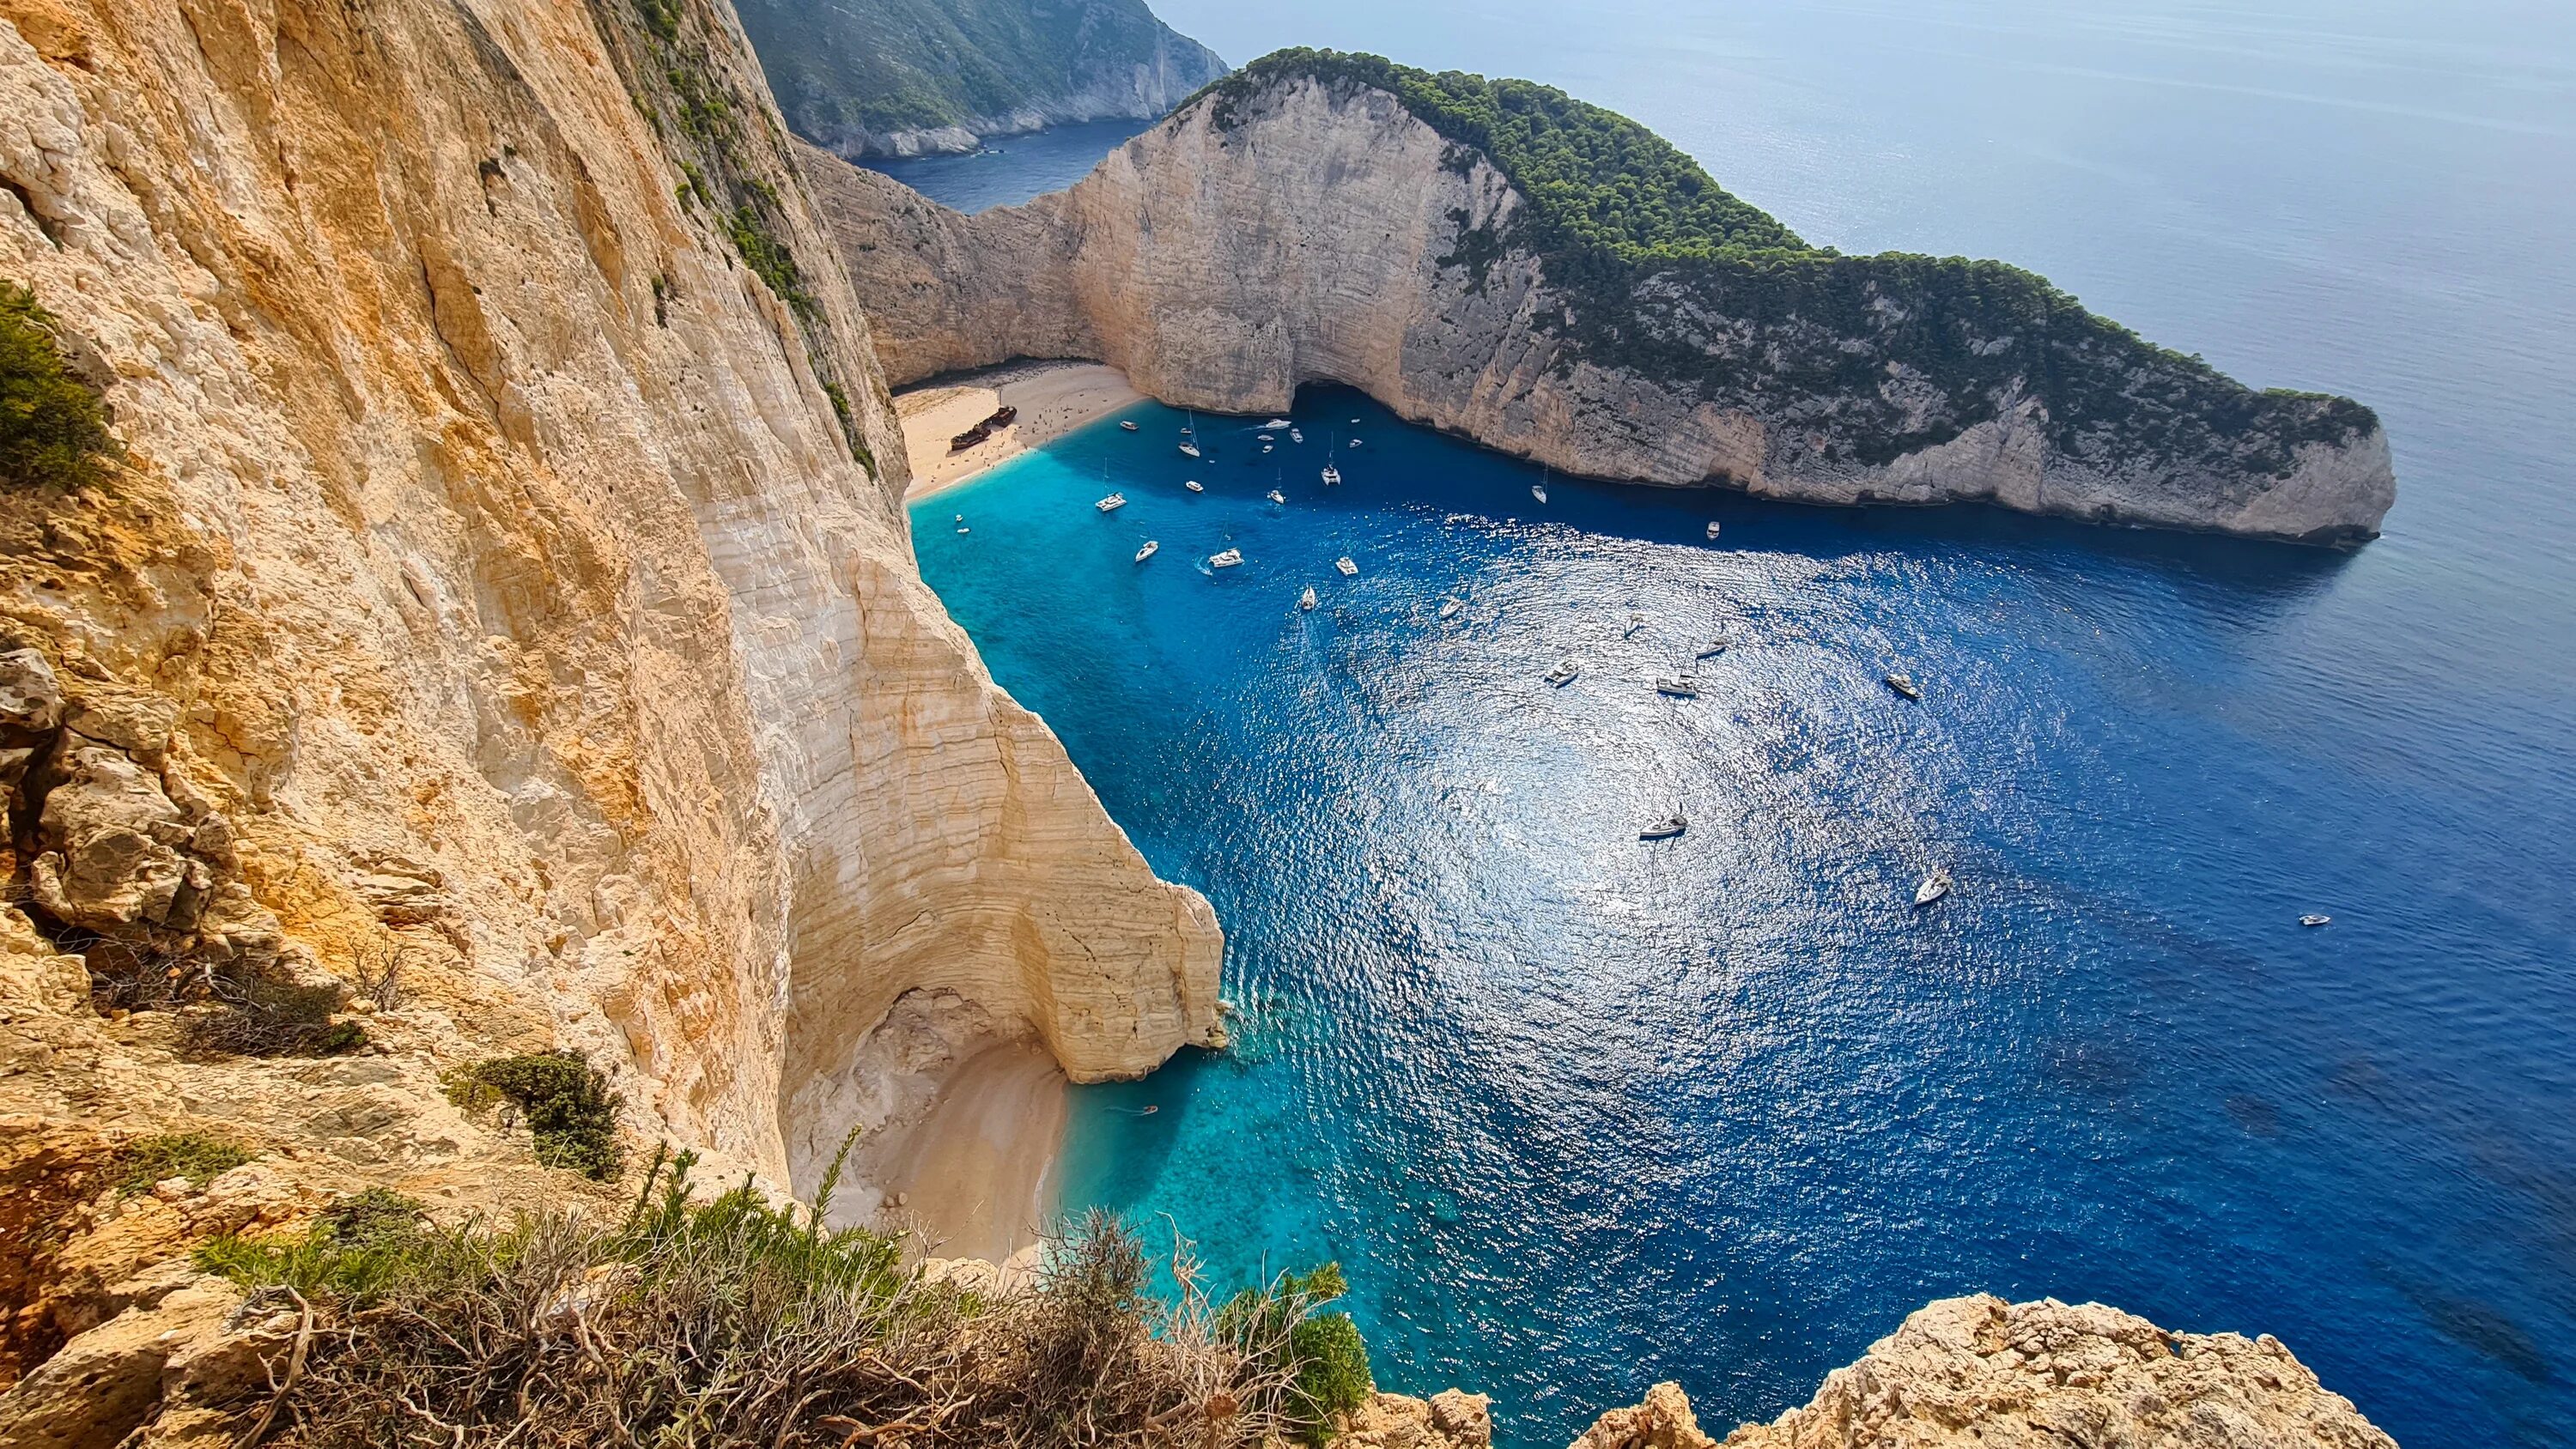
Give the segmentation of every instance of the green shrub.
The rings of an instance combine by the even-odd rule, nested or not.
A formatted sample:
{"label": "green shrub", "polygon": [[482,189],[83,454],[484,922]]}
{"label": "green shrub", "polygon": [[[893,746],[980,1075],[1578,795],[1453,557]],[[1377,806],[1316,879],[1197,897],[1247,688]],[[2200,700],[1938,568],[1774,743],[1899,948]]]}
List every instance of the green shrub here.
{"label": "green shrub", "polygon": [[1310,1445],[1321,1445],[1328,1439],[1333,1417],[1356,1410],[1374,1390],[1364,1339],[1347,1313],[1317,1314],[1315,1308],[1345,1296],[1348,1286],[1337,1264],[1328,1262],[1304,1274],[1286,1273],[1265,1289],[1242,1289],[1217,1316],[1217,1334],[1253,1357],[1268,1361],[1286,1378],[1285,1412],[1291,1428]]}
{"label": "green shrub", "polygon": [[421,1203],[387,1189],[372,1188],[333,1203],[306,1233],[248,1238],[227,1232],[200,1245],[193,1256],[198,1266],[253,1290],[284,1286],[308,1295],[327,1294],[347,1302],[368,1302],[395,1284],[416,1283],[435,1272],[454,1269],[461,1241],[430,1231]]}
{"label": "green shrub", "polygon": [[24,285],[0,280],[0,480],[12,486],[73,490],[104,482],[108,463],[121,454],[98,394],[67,369],[55,337],[56,320]]}
{"label": "green shrub", "polygon": [[494,1059],[474,1065],[450,1083],[450,1096],[462,1106],[474,1107],[505,1099],[518,1109],[531,1133],[536,1157],[544,1165],[578,1172],[602,1182],[617,1176],[623,1160],[616,1133],[620,1099],[608,1090],[607,1079],[578,1052],[561,1051]]}
{"label": "green shrub", "polygon": [[195,1132],[149,1136],[124,1144],[113,1158],[114,1184],[120,1194],[130,1196],[148,1190],[153,1184],[175,1177],[200,1187],[257,1156],[251,1150],[221,1137]]}

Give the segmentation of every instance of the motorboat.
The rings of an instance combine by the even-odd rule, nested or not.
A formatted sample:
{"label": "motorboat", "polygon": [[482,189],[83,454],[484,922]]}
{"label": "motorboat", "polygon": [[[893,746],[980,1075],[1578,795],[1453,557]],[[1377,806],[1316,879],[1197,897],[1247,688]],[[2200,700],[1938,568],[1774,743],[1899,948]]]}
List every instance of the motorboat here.
{"label": "motorboat", "polygon": [[1134,562],[1141,564],[1156,554],[1160,548],[1157,540],[1147,540],[1139,549],[1134,556]]}
{"label": "motorboat", "polygon": [[1204,486],[1196,480],[1186,480],[1183,487],[1188,491],[1195,494],[1204,493]]}
{"label": "motorboat", "polygon": [[1335,567],[1342,576],[1347,577],[1356,576],[1360,568],[1350,556],[1342,556],[1335,561]]}
{"label": "motorboat", "polygon": [[1322,483],[1329,486],[1341,484],[1342,476],[1336,465],[1329,463],[1321,472]]}
{"label": "motorboat", "polygon": [[1694,699],[1700,697],[1694,681],[1687,677],[1675,678],[1659,678],[1655,680],[1654,687],[1657,693],[1665,696],[1686,699]]}
{"label": "motorboat", "polygon": [[1919,909],[1935,903],[1950,893],[1953,885],[1953,880],[1947,869],[1935,867],[1919,884],[1914,897],[1914,905]]}
{"label": "motorboat", "polygon": [[1910,701],[1920,701],[1922,697],[1921,689],[1906,675],[1901,673],[1893,673],[1886,676],[1883,681],[1893,692]]}
{"label": "motorboat", "polygon": [[1309,611],[1317,607],[1318,597],[1312,585],[1304,588],[1299,599],[1299,609]]}
{"label": "motorboat", "polygon": [[1095,506],[1097,510],[1105,514],[1126,506],[1128,501],[1122,492],[1114,492],[1096,502]]}
{"label": "motorboat", "polygon": [[2331,923],[2332,917],[2322,914],[2307,914],[2300,917],[2300,924],[2304,927],[2313,929],[2326,926]]}
{"label": "motorboat", "polygon": [[1711,540],[1717,539],[1721,533],[1720,523],[1716,521],[1710,521],[1706,526],[1706,537]]}
{"label": "motorboat", "polygon": [[1272,453],[1275,449],[1275,445],[1265,442],[1261,451],[1265,454]]}
{"label": "motorboat", "polygon": [[1302,430],[1292,427],[1289,431],[1289,438],[1292,443],[1302,444],[1303,440]]}
{"label": "motorboat", "polygon": [[1263,429],[1273,432],[1292,428],[1293,424],[1287,419],[1273,418],[1262,425]]}
{"label": "motorboat", "polygon": [[1723,634],[1712,639],[1699,650],[1695,657],[1699,659],[1706,659],[1716,657],[1724,653],[1730,645],[1730,640]]}
{"label": "motorboat", "polygon": [[1139,432],[1139,425],[1131,420],[1121,420],[1118,425],[1120,429],[1130,432]]}
{"label": "motorboat", "polygon": [[1209,565],[1217,570],[1240,565],[1244,560],[1239,549],[1230,547],[1208,558]]}
{"label": "motorboat", "polygon": [[1266,444],[1275,441],[1275,434],[1266,431],[1256,434],[1258,440]]}
{"label": "motorboat", "polygon": [[1580,666],[1576,661],[1570,658],[1563,661],[1545,676],[1545,682],[1552,686],[1561,687],[1569,683],[1580,674]]}
{"label": "motorboat", "polygon": [[1283,504],[1287,501],[1283,493],[1275,488],[1267,493],[1268,500],[1275,504]]}
{"label": "motorboat", "polygon": [[1443,602],[1439,611],[1440,620],[1446,621],[1456,618],[1463,610],[1463,603],[1456,599],[1448,599]]}
{"label": "motorboat", "polygon": [[1685,817],[1677,813],[1640,830],[1638,837],[1641,841],[1654,841],[1678,837],[1686,831],[1688,823]]}
{"label": "motorboat", "polygon": [[1543,484],[1533,484],[1530,491],[1537,501],[1545,504],[1548,500],[1548,494]]}

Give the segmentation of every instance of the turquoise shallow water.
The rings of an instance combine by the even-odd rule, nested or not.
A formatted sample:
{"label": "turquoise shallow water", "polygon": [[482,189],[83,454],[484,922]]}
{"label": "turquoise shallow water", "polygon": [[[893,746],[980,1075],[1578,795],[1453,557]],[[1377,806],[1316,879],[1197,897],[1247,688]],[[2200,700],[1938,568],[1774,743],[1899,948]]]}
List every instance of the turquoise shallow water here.
{"label": "turquoise shallow water", "polygon": [[[1297,460],[1262,464],[1236,419],[1201,421],[1221,456],[1191,469],[1169,447],[1184,418],[1146,407],[1138,436],[1099,427],[916,511],[923,567],[1008,686],[1045,716],[1160,871],[1206,890],[1228,922],[1242,1048],[1078,1097],[1066,1171],[1069,1198],[1175,1218],[1229,1275],[1337,1256],[1389,1386],[1493,1391],[1513,1449],[1556,1449],[1596,1410],[1678,1377],[1714,1426],[1779,1412],[1929,1296],[1974,1289],[2107,1300],[2180,1328],[2272,1331],[2409,1447],[2568,1444],[2576,1434],[2576,889],[2576,251],[2576,17],[2542,4],[2278,4],[1597,5],[1573,28],[1534,0],[1164,4],[1167,17],[1237,58],[1297,38],[1553,80],[1650,121],[1818,242],[1997,255],[2038,267],[2106,312],[2260,383],[2336,387],[2382,409],[2403,488],[2386,538],[2351,557],[1953,513],[1825,512],[1554,480],[1542,510],[1527,470],[1394,424],[1349,394],[1308,393]],[[1739,639],[1683,704],[1646,687],[1718,626]],[[1956,898],[1918,919],[1901,900],[1929,860],[1958,872]],[[1327,423],[1360,416],[1335,492],[1313,480]],[[1680,843],[1640,846],[1635,827],[1679,803],[1694,823]],[[1535,676],[1565,652],[1588,670],[1560,693]],[[1909,707],[1876,682],[1897,666],[1928,686]],[[1213,578],[1193,562],[1232,541],[1249,562]],[[1113,485],[1135,502],[1104,519],[1089,504]]]}

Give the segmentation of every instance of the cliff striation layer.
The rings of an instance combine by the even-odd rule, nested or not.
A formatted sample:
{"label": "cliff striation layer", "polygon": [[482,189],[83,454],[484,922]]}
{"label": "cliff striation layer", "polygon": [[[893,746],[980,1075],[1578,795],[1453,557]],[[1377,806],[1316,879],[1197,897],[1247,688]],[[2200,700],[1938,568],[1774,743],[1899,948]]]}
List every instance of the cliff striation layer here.
{"label": "cliff striation layer", "polygon": [[738,7],[789,124],[800,134],[846,157],[973,152],[986,138],[1019,134],[1054,125],[1114,118],[1157,119],[1228,69],[1212,51],[1161,23],[1142,0],[863,0],[832,4],[803,0],[740,0]]}
{"label": "cliff striation layer", "polygon": [[1906,256],[1850,257],[1809,246],[1640,127],[1539,86],[1407,70],[1370,57],[1285,51],[1226,79],[1114,154],[1072,190],[969,219],[809,150],[804,157],[853,279],[870,296],[880,356],[895,383],[1020,356],[1101,359],[1167,402],[1232,413],[1277,411],[1307,381],[1352,383],[1406,417],[1581,475],[1679,485],[1719,483],[1774,497],[1825,503],[1979,501],[2090,520],[2343,544],[2374,535],[2395,494],[2387,443],[2370,410],[2337,397],[2253,390],[2092,315],[2037,277],[2000,264]]}
{"label": "cliff striation layer", "polygon": [[[888,1075],[941,1070],[951,1044],[887,1042],[904,1000],[948,1002],[986,1034],[1037,1039],[1078,1080],[1135,1075],[1215,1033],[1220,934],[1203,899],[1155,879],[1042,724],[1002,693],[916,572],[900,501],[909,472],[859,304],[830,253],[731,10],[708,0],[0,0],[0,271],[52,310],[61,352],[102,390],[127,456],[104,488],[0,487],[0,779],[8,820],[0,871],[0,1112],[18,1133],[207,1129],[308,1159],[309,1172],[498,1181],[475,1165],[526,1153],[443,1101],[440,1076],[494,1052],[572,1046],[613,1071],[631,1126],[807,1191],[849,1127],[878,1125]],[[360,1056],[313,1063],[182,1058],[158,999],[216,970],[315,987],[400,967]]]}

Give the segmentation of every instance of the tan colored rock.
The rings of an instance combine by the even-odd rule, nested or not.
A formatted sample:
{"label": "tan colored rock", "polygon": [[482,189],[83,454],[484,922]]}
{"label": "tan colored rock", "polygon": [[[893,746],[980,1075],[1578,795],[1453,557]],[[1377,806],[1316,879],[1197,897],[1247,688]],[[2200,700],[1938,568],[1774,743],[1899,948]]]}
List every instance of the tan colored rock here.
{"label": "tan colored rock", "polygon": [[[576,0],[288,0],[247,12],[225,0],[0,0],[0,273],[32,287],[101,376],[129,457],[113,491],[1,501],[0,637],[41,641],[71,699],[35,882],[55,915],[194,936],[197,952],[349,974],[362,953],[407,949],[416,962],[380,1083],[296,1081],[286,1068],[178,1068],[146,1012],[94,1041],[56,1032],[0,1040],[1,1086],[45,1110],[237,1117],[366,1172],[475,1160],[506,1140],[456,1118],[436,1092],[437,1071],[497,1051],[571,1045],[613,1070],[638,1135],[699,1145],[718,1168],[809,1189],[848,1123],[828,1116],[864,1042],[907,991],[953,991],[1087,1080],[1144,1073],[1184,1043],[1214,1040],[1221,937],[1204,899],[1156,879],[1040,722],[1007,697],[919,577],[899,503],[909,473],[857,296],[832,264],[759,74],[717,9],[686,8],[687,61],[746,118],[721,172],[776,189],[767,224],[803,279],[792,300],[751,272],[711,210],[679,194],[684,159],[637,103],[666,73],[640,23]],[[113,1063],[121,1099],[101,1101],[96,1073]]]}
{"label": "tan colored rock", "polygon": [[1343,1422],[1333,1442],[1348,1449],[1491,1449],[1492,1433],[1489,1397],[1449,1389],[1426,1400],[1397,1394],[1379,1393]]}
{"label": "tan colored rock", "polygon": [[[2051,444],[2040,403],[2024,395],[1957,399],[1956,435],[1883,462],[1865,463],[1821,432],[1844,410],[1918,419],[1942,397],[1924,375],[1891,356],[1880,388],[1845,396],[1711,400],[1683,384],[1596,362],[1541,322],[1575,304],[1551,287],[1537,258],[1506,240],[1525,199],[1483,154],[1450,144],[1387,93],[1362,84],[1278,77],[1248,95],[1195,102],[1113,153],[1072,190],[967,218],[812,147],[800,155],[853,278],[871,300],[876,344],[894,383],[1024,357],[1089,359],[1121,367],[1138,388],[1176,406],[1254,415],[1285,409],[1301,383],[1335,380],[1361,388],[1400,415],[1575,474],[1680,486],[1720,483],[1763,495],[1822,503],[1975,501],[2090,520],[2340,542],[2373,535],[2395,495],[2387,441],[2376,429],[2342,447],[2305,443],[2277,477],[2270,464],[2120,449],[2080,456]],[[1668,275],[1635,283],[1638,330],[1699,347],[1719,374],[1757,371],[1777,346],[1808,340],[1800,325],[1737,316]],[[1460,260],[1481,245],[1501,248],[1481,274]],[[1877,347],[1868,335],[1833,339],[1838,355]]]}
{"label": "tan colored rock", "polygon": [[1574,1441],[1570,1449],[1713,1449],[1715,1441],[1700,1429],[1687,1397],[1676,1383],[1656,1383],[1639,1406],[1608,1411]]}
{"label": "tan colored rock", "polygon": [[50,737],[61,721],[63,698],[57,675],[43,655],[29,648],[0,652],[0,744],[22,744]]}
{"label": "tan colored rock", "polygon": [[0,905],[0,1007],[30,1008],[46,1012],[67,1013],[86,1011],[89,1006],[89,980],[85,962],[78,956],[59,954],[16,906]]}
{"label": "tan colored rock", "polygon": [[[2016,1304],[1981,1295],[1938,1301],[1917,1312],[1857,1362],[1831,1373],[1810,1403],[1771,1422],[1740,1427],[1724,1441],[1734,1449],[2059,1449],[2070,1442],[2113,1449],[2395,1449],[2392,1441],[2269,1336],[2170,1334],[2143,1319],[2098,1304],[2068,1305],[2051,1300]],[[1703,1445],[1677,1387],[1660,1384],[1644,1409],[1616,1411],[1577,1443],[1577,1449],[1610,1449],[1639,1443],[1690,1449]]]}
{"label": "tan colored rock", "polygon": [[195,1346],[219,1336],[242,1298],[223,1281],[209,1278],[170,1294],[152,1306],[133,1308],[75,1338],[0,1396],[0,1449],[113,1449],[125,1435],[145,1422],[160,1404],[164,1368]]}

